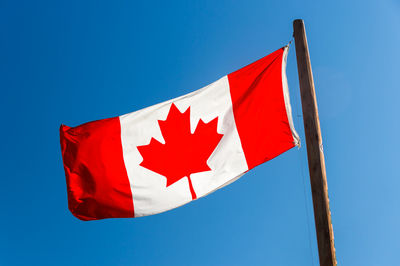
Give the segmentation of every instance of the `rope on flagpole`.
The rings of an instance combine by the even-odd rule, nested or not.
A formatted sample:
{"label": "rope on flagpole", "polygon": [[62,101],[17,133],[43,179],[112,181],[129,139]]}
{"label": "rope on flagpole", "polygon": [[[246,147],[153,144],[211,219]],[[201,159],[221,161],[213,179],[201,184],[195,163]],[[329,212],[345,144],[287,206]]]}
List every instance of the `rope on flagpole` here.
{"label": "rope on flagpole", "polygon": [[290,46],[294,39],[294,36],[292,36],[291,40],[289,42],[286,46],[286,47],[290,47]]}
{"label": "rope on flagpole", "polygon": [[[311,225],[310,212],[308,206],[309,198],[306,196],[308,195],[307,190],[306,181],[307,183],[306,173],[305,175],[306,170],[305,166],[304,157],[303,158],[301,150],[298,154],[300,163],[300,170],[302,178],[303,188],[303,193],[304,205],[306,213],[307,233],[311,258],[311,265],[314,266],[314,252],[313,250],[311,238],[312,238],[311,231]],[[298,101],[293,101],[293,103],[296,114],[295,116],[297,121],[297,125],[302,124],[302,117],[301,110],[299,106]],[[288,46],[293,42],[294,38],[293,36],[290,41],[287,46]]]}

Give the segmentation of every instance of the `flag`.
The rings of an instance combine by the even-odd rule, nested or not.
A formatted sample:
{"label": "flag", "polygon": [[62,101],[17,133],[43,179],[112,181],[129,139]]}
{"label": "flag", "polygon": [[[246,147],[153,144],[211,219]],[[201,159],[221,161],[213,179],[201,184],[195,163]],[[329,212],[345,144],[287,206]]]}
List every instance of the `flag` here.
{"label": "flag", "polygon": [[223,77],[210,85],[188,94],[138,111],[117,117],[90,122],[76,127],[60,126],[61,149],[66,177],[69,208],[73,215],[82,220],[94,220],[108,218],[137,217],[155,214],[172,209],[204,196],[235,181],[250,169],[273,158],[299,144],[299,138],[294,128],[291,113],[286,75],[286,62],[288,47],[284,47],[251,64]]}

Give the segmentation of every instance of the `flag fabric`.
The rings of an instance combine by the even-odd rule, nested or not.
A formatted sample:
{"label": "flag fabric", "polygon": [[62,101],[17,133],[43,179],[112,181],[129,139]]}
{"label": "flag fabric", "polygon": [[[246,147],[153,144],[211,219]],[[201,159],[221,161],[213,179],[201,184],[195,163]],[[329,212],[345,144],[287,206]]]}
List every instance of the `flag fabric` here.
{"label": "flag fabric", "polygon": [[250,169],[275,157],[293,147],[299,145],[299,138],[294,128],[291,113],[286,75],[286,61],[288,50],[286,46],[245,67],[223,77],[210,85],[188,94],[138,111],[117,117],[90,122],[76,127],[60,126],[61,149],[66,177],[69,208],[73,215],[82,220],[94,220],[108,218],[137,217],[155,214],[172,209],[204,196],[235,181]]}

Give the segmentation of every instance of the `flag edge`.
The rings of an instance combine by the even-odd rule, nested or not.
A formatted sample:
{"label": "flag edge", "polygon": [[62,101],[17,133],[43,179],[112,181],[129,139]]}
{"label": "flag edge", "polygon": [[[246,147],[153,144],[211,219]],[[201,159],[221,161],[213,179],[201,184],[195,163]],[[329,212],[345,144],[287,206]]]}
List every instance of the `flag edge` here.
{"label": "flag edge", "polygon": [[295,129],[292,114],[292,110],[290,102],[290,97],[288,85],[287,77],[286,73],[287,59],[289,49],[288,45],[283,48],[284,50],[282,58],[282,86],[284,97],[285,107],[289,124],[293,139],[293,144],[298,147],[300,148],[301,146],[301,142],[298,134],[296,130]]}

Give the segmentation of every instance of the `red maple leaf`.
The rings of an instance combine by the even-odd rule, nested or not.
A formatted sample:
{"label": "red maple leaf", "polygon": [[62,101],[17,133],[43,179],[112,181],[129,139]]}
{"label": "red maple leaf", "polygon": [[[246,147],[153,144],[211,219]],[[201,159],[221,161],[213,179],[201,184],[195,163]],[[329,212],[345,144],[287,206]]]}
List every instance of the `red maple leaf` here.
{"label": "red maple leaf", "polygon": [[178,109],[172,102],[166,121],[159,120],[158,123],[165,142],[164,145],[152,137],[149,145],[137,146],[138,150],[142,156],[143,160],[140,165],[167,178],[166,186],[168,187],[184,177],[188,177],[189,187],[192,195],[192,199],[196,199],[197,197],[193,187],[190,175],[194,173],[202,172],[212,170],[207,164],[208,159],[217,146],[223,135],[217,132],[218,117],[205,124],[201,118],[193,134],[190,132],[190,107],[182,114]]}

